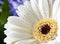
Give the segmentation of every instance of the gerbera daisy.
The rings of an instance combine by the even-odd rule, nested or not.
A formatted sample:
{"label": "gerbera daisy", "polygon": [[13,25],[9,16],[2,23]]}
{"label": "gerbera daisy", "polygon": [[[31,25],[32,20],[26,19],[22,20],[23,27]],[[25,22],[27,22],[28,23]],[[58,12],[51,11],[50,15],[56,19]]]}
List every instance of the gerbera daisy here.
{"label": "gerbera daisy", "polygon": [[22,5],[18,6],[16,11],[19,17],[15,16],[11,16],[8,18],[8,22],[6,23],[4,27],[7,29],[7,31],[6,29],[4,33],[8,36],[4,39],[4,43],[5,42],[8,44],[60,44],[60,39],[59,41],[60,37],[60,18],[59,20],[60,16],[60,0],[30,0],[30,3],[29,1],[25,1],[24,4],[25,5]]}

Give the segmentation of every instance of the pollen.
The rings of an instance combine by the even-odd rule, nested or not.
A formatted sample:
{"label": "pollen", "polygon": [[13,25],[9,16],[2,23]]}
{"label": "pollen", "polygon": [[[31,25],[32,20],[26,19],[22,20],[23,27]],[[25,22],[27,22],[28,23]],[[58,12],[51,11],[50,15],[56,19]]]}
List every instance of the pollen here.
{"label": "pollen", "polygon": [[39,40],[40,41],[45,41],[48,42],[46,41],[54,40],[57,35],[57,28],[58,30],[57,22],[54,20],[50,18],[45,18],[47,19],[42,19],[42,20],[38,22],[34,28],[33,34],[35,38]]}

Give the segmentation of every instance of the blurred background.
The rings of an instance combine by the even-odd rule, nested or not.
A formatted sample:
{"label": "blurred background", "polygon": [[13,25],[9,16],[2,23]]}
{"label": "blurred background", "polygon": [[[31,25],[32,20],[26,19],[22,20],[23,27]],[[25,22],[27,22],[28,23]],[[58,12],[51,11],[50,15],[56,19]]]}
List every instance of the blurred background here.
{"label": "blurred background", "polygon": [[10,14],[10,9],[8,0],[0,0],[0,44],[6,44],[2,41],[5,41],[3,40],[6,36],[4,34],[4,29],[5,31],[4,26],[4,25],[7,21],[8,16],[11,16],[13,14]]}

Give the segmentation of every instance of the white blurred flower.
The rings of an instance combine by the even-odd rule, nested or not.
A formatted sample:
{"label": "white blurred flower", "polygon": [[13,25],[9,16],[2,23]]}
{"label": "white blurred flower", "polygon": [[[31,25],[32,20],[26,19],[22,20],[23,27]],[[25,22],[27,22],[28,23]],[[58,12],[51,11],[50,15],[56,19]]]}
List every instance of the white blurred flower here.
{"label": "white blurred flower", "polygon": [[2,11],[2,6],[4,3],[4,1],[2,0],[0,0],[0,14]]}
{"label": "white blurred flower", "polygon": [[18,6],[17,10],[16,11],[19,17],[15,16],[11,16],[8,18],[8,22],[5,24],[4,28],[8,29],[3,32],[8,36],[4,39],[4,43],[5,42],[8,44],[60,44],[60,39],[59,41],[60,37],[60,0],[30,0],[30,2],[28,1],[25,2],[24,5],[22,5]]}

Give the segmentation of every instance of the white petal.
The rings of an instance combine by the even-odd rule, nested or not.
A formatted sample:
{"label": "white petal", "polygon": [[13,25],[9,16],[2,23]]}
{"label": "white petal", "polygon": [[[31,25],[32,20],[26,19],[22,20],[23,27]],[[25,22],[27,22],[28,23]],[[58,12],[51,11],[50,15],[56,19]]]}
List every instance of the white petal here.
{"label": "white petal", "polygon": [[56,19],[58,26],[57,38],[56,38],[58,43],[60,43],[60,6],[59,8],[56,15],[57,17],[57,21]]}
{"label": "white petal", "polygon": [[31,4],[31,6],[33,10],[40,20],[42,17],[42,16],[39,10],[39,6],[38,5],[37,0],[30,0]]}
{"label": "white petal", "polygon": [[[32,35],[27,33],[14,31],[10,31],[6,30],[5,33],[7,36],[4,41],[7,43],[10,42],[8,43],[12,43],[18,40],[21,40],[28,39],[32,38]],[[7,39],[9,40],[6,40]]]}
{"label": "white petal", "polygon": [[21,18],[14,16],[12,16],[8,18],[8,23],[12,24],[19,27],[24,27],[29,29],[30,28],[31,29],[32,28],[32,24],[29,23],[23,19],[23,21]]}
{"label": "white petal", "polygon": [[57,11],[56,16],[56,17],[58,20],[59,22],[60,18],[60,5]]}
{"label": "white petal", "polygon": [[56,15],[57,19],[58,29],[58,35],[60,35],[60,6],[59,8]]}
{"label": "white petal", "polygon": [[56,39],[56,43],[59,44],[60,44],[60,35],[58,35]]}
{"label": "white petal", "polygon": [[8,37],[4,39],[4,42],[7,44],[12,44],[13,42],[14,40],[14,42],[19,40],[14,39],[10,39],[12,38]]}
{"label": "white petal", "polygon": [[40,44],[59,44],[59,42],[55,39],[56,40],[47,41],[49,42],[39,43]]}
{"label": "white petal", "polygon": [[11,31],[6,30],[5,32],[8,38],[9,37],[14,38],[20,40],[25,39],[32,38],[32,34],[25,33],[23,32]]}
{"label": "white petal", "polygon": [[44,18],[49,17],[49,5],[47,0],[39,0],[39,9]]}
{"label": "white petal", "polygon": [[49,3],[51,6],[52,7],[55,1],[56,0],[49,0]]}
{"label": "white petal", "polygon": [[[38,21],[38,17],[37,16],[33,11],[31,7],[30,2],[27,1],[23,4],[25,5],[22,5],[18,6],[18,10],[16,11],[19,16],[23,19],[32,24],[36,23]],[[35,20],[34,21],[34,19],[35,19]]]}
{"label": "white petal", "polygon": [[6,37],[4,41],[9,44],[14,42],[18,40],[28,39],[32,38],[32,34],[31,34],[33,29],[32,29],[31,25],[28,24],[30,23],[28,23],[23,20],[22,21],[19,17],[13,16],[15,17],[12,16],[8,18],[8,20],[7,25],[6,23],[4,27],[8,30],[4,31],[7,36],[7,39]]}
{"label": "white petal", "polygon": [[48,0],[49,4],[49,17],[53,16],[52,15],[52,11],[55,0]]}
{"label": "white petal", "polygon": [[38,42],[34,39],[30,39],[28,40],[24,40],[16,42],[15,44],[38,44]]}
{"label": "white petal", "polygon": [[16,26],[10,23],[6,23],[4,27],[4,28],[9,29],[5,31],[9,31],[7,33],[10,31],[14,31],[27,33],[32,33],[33,29],[30,29],[23,27]]}
{"label": "white petal", "polygon": [[59,8],[60,4],[60,0],[55,0],[53,7],[52,14],[52,18],[56,19],[57,12]]}
{"label": "white petal", "polygon": [[52,40],[54,41],[50,41],[46,44],[58,44],[57,40]]}

